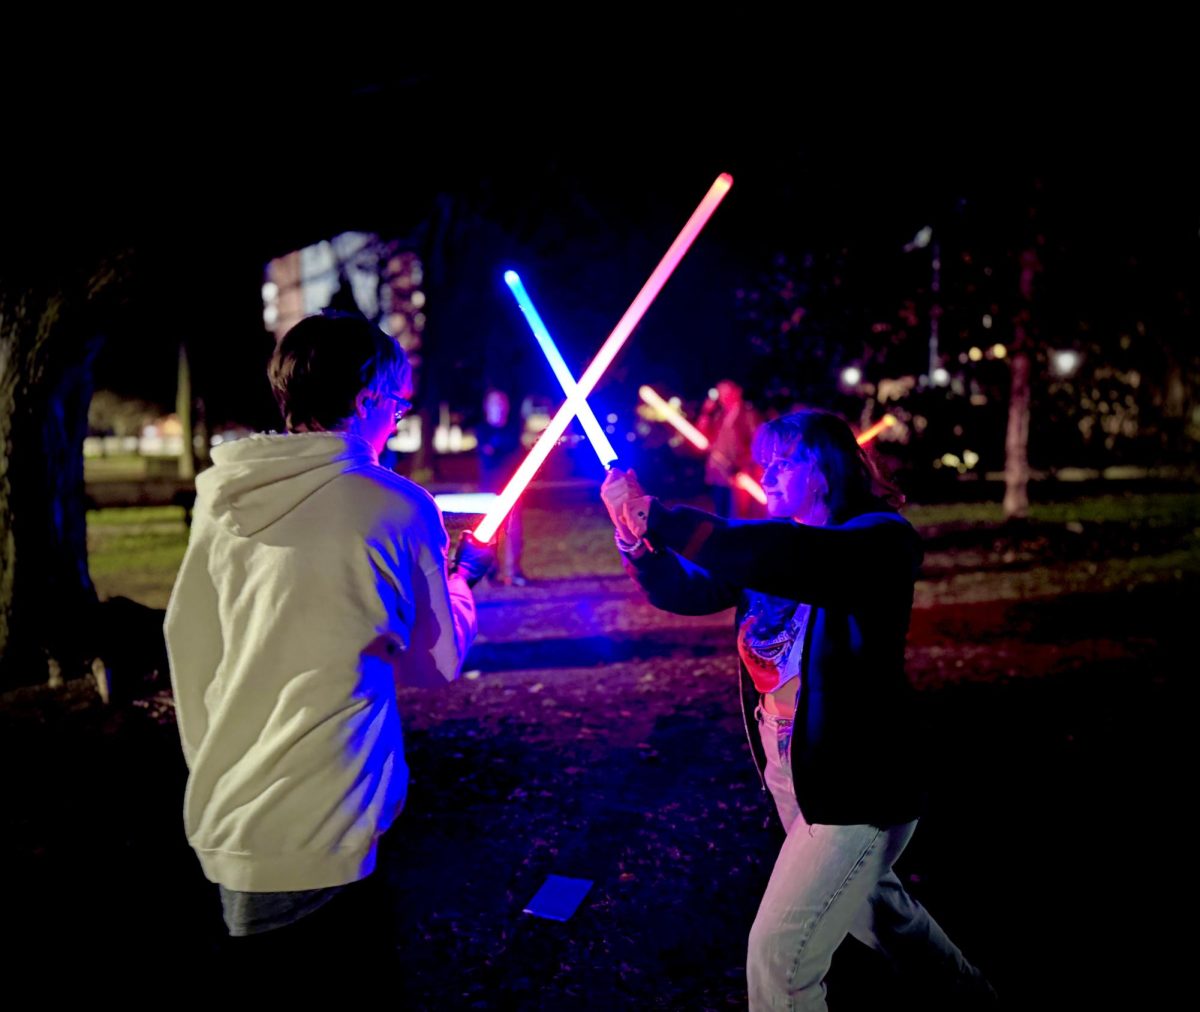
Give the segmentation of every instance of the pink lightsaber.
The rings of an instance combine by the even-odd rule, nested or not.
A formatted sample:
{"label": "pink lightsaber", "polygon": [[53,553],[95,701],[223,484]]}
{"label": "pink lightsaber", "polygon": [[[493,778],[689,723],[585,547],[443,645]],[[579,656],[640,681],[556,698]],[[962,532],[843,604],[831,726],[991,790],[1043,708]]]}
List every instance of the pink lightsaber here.
{"label": "pink lightsaber", "polygon": [[701,451],[707,451],[709,444],[709,439],[694,426],[675,408],[648,385],[642,385],[639,389],[639,396],[644,402],[658,411],[666,421],[670,424],[693,445]]}
{"label": "pink lightsaber", "polygon": [[723,172],[714,182],[649,278],[578,381],[575,388],[553,417],[481,523],[473,530],[462,535],[485,544],[491,542],[508,514],[575,415],[590,394],[652,302],[732,185],[732,175]]}

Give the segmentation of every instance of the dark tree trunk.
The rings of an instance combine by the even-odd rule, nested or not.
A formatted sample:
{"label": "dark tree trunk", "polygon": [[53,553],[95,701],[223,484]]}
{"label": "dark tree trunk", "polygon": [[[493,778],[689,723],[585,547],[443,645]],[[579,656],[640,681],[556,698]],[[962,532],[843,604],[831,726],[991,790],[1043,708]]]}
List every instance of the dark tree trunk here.
{"label": "dark tree trunk", "polygon": [[1029,504],[1028,495],[1029,468],[1028,463],[1028,444],[1030,417],[1030,358],[1027,352],[1019,351],[1010,356],[1011,384],[1005,447],[1005,490],[1003,502],[1005,520],[1023,519],[1027,517]]}
{"label": "dark tree trunk", "polygon": [[1003,504],[1005,520],[1024,520],[1028,515],[1029,504],[1028,493],[1029,471],[1028,448],[1031,414],[1031,347],[1034,342],[1033,327],[1034,275],[1042,269],[1035,247],[1022,252],[1020,259],[1019,287],[1020,301],[1014,324],[1014,340],[1010,357],[1011,379],[1009,408],[1005,448],[1005,489]]}
{"label": "dark tree trunk", "polygon": [[87,430],[87,411],[92,392],[92,365],[102,342],[106,313],[126,274],[127,261],[121,258],[95,263],[89,270],[32,276],[8,271],[0,293],[0,684],[25,684],[83,673],[91,659],[88,653],[97,598],[87,566],[86,523],[82,446]]}
{"label": "dark tree trunk", "polygon": [[179,347],[176,398],[176,413],[180,423],[182,434],[182,447],[178,467],[178,478],[187,481],[194,481],[196,470],[195,427],[193,421],[193,399],[190,364],[185,343],[180,340]]}

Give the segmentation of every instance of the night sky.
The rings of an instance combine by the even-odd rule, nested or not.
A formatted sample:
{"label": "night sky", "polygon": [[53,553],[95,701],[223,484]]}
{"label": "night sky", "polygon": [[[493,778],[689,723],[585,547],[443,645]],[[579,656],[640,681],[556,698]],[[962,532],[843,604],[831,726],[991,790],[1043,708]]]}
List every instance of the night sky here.
{"label": "night sky", "polygon": [[731,293],[780,251],[824,253],[847,247],[866,265],[858,285],[881,293],[920,283],[923,267],[899,249],[925,223],[1000,255],[1017,241],[1031,199],[1052,242],[1070,250],[1068,291],[1120,284],[1120,265],[1136,257],[1167,287],[1197,289],[1200,216],[1193,145],[1194,90],[1183,54],[1126,40],[1058,42],[1003,39],[984,52],[978,36],[958,45],[903,44],[849,53],[801,34],[769,44],[752,33],[690,57],[679,45],[645,44],[589,56],[565,48],[547,57],[497,46],[481,57],[448,59],[414,45],[412,58],[306,60],[176,65],[165,51],[138,65],[62,66],[14,81],[8,96],[30,157],[9,170],[4,247],[52,259],[63,250],[134,242],[153,252],[128,322],[111,340],[97,368],[100,385],[169,403],[174,381],[173,332],[195,347],[198,391],[219,415],[271,423],[261,370],[271,344],[262,329],[258,288],[265,259],[351,228],[417,238],[438,202],[452,195],[488,220],[469,256],[455,262],[457,315],[439,339],[454,344],[440,396],[472,402],[485,373],[501,360],[532,385],[554,390],[498,279],[504,265],[520,268],[577,373],[615,322],[714,177],[731,171],[734,188],[618,363],[617,380],[660,382],[691,396],[737,366]]}

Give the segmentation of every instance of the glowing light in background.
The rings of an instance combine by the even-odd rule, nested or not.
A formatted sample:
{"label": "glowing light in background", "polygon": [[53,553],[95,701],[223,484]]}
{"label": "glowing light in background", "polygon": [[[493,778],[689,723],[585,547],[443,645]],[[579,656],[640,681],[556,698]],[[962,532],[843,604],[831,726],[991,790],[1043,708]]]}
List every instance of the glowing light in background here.
{"label": "glowing light in background", "polygon": [[644,402],[658,411],[662,419],[670,424],[693,445],[699,450],[704,451],[708,449],[709,441],[706,437],[680,414],[672,405],[664,400],[649,385],[642,385],[639,389],[639,396]]}
{"label": "glowing light in background", "polygon": [[760,485],[752,478],[743,472],[738,472],[734,478],[734,484],[739,488],[745,491],[753,497],[759,504],[765,505],[767,501],[765,493]]}
{"label": "glowing light in background", "polygon": [[865,445],[879,435],[884,430],[896,424],[897,420],[891,413],[887,413],[882,418],[856,437],[858,444],[861,446]]}
{"label": "glowing light in background", "polygon": [[851,387],[857,386],[862,378],[862,373],[860,368],[856,366],[851,366],[844,368],[841,374],[841,380],[844,386]]}
{"label": "glowing light in background", "polygon": [[507,515],[570,422],[613,360],[690,246],[732,186],[732,176],[724,172],[715,181],[630,306],[581,377],[574,392],[558,410],[500,495],[497,502],[473,533],[476,540],[487,543],[493,539]]}
{"label": "glowing light in background", "polygon": [[902,248],[906,252],[910,252],[913,250],[927,247],[931,241],[932,237],[932,228],[929,226],[924,226],[917,232],[912,240]]}
{"label": "glowing light in background", "polygon": [[1051,368],[1054,375],[1061,377],[1068,377],[1074,374],[1081,364],[1081,355],[1075,350],[1056,350],[1051,352]]}
{"label": "glowing light in background", "polygon": [[442,493],[434,496],[436,502],[444,513],[475,514],[484,515],[495,502],[498,497],[496,493]]}

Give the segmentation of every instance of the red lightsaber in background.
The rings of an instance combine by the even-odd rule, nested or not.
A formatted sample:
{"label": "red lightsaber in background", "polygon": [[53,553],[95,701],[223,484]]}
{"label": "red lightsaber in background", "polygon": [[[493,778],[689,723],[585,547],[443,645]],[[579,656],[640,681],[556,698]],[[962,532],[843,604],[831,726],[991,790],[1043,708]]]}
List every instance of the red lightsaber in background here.
{"label": "red lightsaber in background", "polygon": [[575,388],[553,417],[481,523],[473,530],[462,535],[485,544],[492,541],[504,520],[576,413],[588,397],[656,296],[732,185],[732,176],[724,172],[715,181],[634,300],[580,378]]}
{"label": "red lightsaber in background", "polygon": [[709,444],[709,439],[694,426],[675,408],[648,385],[642,385],[639,389],[639,396],[644,402],[658,411],[662,417],[699,450],[707,451]]}
{"label": "red lightsaber in background", "polygon": [[748,474],[739,471],[735,475],[733,480],[735,485],[749,494],[760,504],[765,505],[767,500],[766,495],[760,484]]}
{"label": "red lightsaber in background", "polygon": [[882,418],[856,437],[860,446],[864,446],[887,428],[895,424],[897,420],[894,415],[887,413]]}

